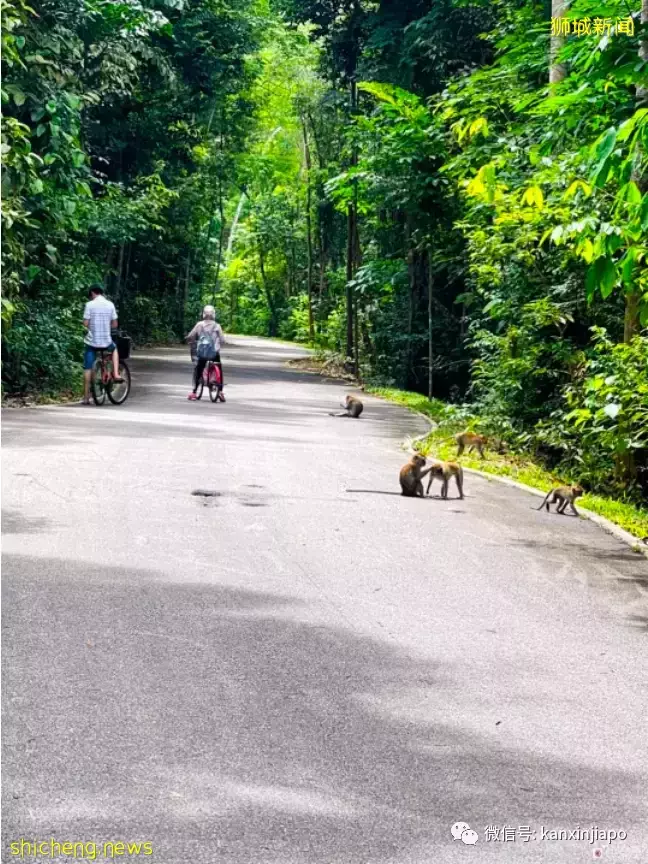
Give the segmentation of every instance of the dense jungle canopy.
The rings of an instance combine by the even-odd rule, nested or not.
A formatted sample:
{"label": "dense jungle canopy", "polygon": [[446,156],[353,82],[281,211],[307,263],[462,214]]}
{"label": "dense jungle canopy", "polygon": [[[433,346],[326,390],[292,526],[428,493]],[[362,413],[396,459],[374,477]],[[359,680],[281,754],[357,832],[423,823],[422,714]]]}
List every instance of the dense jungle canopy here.
{"label": "dense jungle canopy", "polygon": [[465,408],[518,446],[526,446],[596,488],[641,498],[648,488],[648,0],[398,0],[2,0],[3,92],[3,392],[67,389],[79,377],[83,335],[80,320],[88,284],[101,280],[119,311],[120,322],[138,343],[175,342],[186,334],[206,301],[215,303],[224,330],[300,340],[337,353],[365,380],[413,390]]}

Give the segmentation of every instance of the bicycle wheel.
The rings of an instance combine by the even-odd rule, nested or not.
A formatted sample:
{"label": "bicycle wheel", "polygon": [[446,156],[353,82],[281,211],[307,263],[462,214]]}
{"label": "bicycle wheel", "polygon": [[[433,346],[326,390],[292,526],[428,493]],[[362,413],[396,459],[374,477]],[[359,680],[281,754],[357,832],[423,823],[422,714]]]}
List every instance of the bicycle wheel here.
{"label": "bicycle wheel", "polygon": [[111,382],[107,388],[107,394],[110,401],[116,405],[120,405],[124,403],[130,393],[131,385],[131,376],[129,368],[125,361],[121,360],[119,364],[119,376],[124,379],[123,383]]}
{"label": "bicycle wheel", "polygon": [[201,375],[196,392],[196,396],[199,401],[202,398],[204,386],[204,381],[202,376]]}
{"label": "bicycle wheel", "polygon": [[101,359],[97,358],[94,363],[92,368],[91,385],[91,392],[93,400],[98,407],[104,404],[106,397],[106,389],[103,382],[103,364]]}

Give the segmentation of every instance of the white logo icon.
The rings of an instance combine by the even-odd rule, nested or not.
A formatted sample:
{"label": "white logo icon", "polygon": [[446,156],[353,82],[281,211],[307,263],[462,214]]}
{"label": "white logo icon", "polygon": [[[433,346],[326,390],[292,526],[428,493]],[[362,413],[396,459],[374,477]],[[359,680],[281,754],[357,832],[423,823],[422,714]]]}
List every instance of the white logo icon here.
{"label": "white logo icon", "polygon": [[462,842],[467,845],[475,845],[478,840],[478,836],[476,832],[470,828],[468,824],[464,822],[457,822],[451,826],[451,833],[454,840],[461,839]]}

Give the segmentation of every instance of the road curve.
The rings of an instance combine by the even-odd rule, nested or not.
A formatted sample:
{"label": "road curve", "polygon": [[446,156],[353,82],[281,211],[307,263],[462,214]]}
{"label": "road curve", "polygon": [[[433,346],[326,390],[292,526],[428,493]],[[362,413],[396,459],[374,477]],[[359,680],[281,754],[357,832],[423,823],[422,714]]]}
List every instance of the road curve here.
{"label": "road curve", "polygon": [[[341,385],[284,367],[299,350],[268,341],[235,337],[224,351],[228,403],[186,402],[191,367],[185,349],[141,351],[133,361],[133,394],[122,408],[51,407],[3,411],[3,861],[12,860],[11,841],[151,842],[154,855],[132,857],[167,864],[413,864],[504,861],[565,863],[590,861],[599,847],[605,862],[644,863],[648,852],[648,608],[648,562],[590,522],[533,511],[539,499],[480,477],[466,476],[466,500],[406,500],[397,495],[402,437],[426,431],[423,420],[369,396],[360,421],[330,418],[345,391]],[[478,832],[476,850],[453,838],[449,827],[460,820]],[[573,836],[593,827],[628,835],[609,844]],[[217,493],[209,498],[191,495],[198,488]]]}

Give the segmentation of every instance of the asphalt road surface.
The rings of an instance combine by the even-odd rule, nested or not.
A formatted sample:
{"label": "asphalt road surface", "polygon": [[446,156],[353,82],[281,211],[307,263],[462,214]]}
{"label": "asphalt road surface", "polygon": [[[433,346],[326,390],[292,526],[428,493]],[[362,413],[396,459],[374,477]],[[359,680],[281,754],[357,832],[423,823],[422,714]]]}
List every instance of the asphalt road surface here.
{"label": "asphalt road surface", "polygon": [[[235,337],[224,351],[227,404],[186,401],[191,370],[186,349],[139,352],[132,362],[133,390],[124,407],[50,407],[3,412],[3,861],[19,860],[9,844],[21,841],[97,843],[96,860],[104,860],[104,842],[150,842],[154,853],[116,857],[170,864],[454,864],[458,862],[587,862],[594,858],[627,864],[648,861],[648,561],[588,521],[534,511],[539,498],[469,474],[466,500],[405,500],[397,494],[402,438],[426,431],[423,420],[369,396],[360,421],[327,417],[346,393],[342,385],[284,367],[298,351],[277,343]],[[466,822],[479,836],[473,847],[450,835],[453,823]],[[591,829],[618,833],[613,843],[576,836]],[[198,488],[218,493],[210,498],[191,495]]]}

